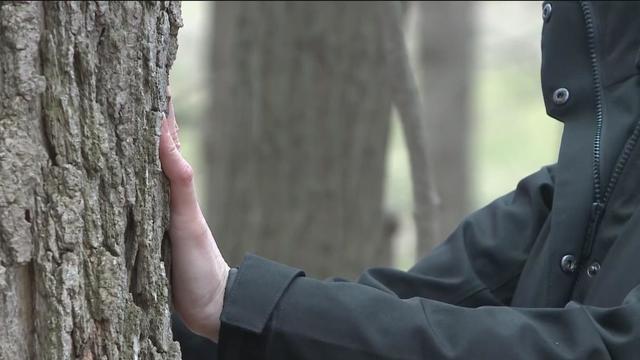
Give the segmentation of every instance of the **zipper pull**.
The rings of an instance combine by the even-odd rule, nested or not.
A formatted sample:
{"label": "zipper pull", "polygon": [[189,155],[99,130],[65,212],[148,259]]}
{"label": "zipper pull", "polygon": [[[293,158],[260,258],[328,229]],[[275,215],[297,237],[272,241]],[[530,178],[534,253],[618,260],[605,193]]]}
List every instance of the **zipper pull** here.
{"label": "zipper pull", "polygon": [[591,220],[592,224],[598,219],[604,207],[602,203],[598,202],[593,202],[595,203],[592,203],[590,215]]}

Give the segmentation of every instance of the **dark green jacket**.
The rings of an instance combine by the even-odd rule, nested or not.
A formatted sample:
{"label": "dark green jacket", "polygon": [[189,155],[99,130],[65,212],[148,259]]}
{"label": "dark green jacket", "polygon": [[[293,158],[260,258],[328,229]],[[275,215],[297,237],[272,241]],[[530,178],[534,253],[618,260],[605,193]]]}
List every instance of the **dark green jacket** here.
{"label": "dark green jacket", "polygon": [[546,2],[542,35],[542,88],[548,114],[565,124],[558,162],[522,180],[514,191],[468,217],[443,244],[407,272],[382,268],[367,269],[357,282],[321,281],[305,277],[302,271],[248,255],[237,271],[232,271],[224,304],[219,352],[220,359],[399,359],[640,359],[640,147],[637,143],[640,133],[640,3]]}

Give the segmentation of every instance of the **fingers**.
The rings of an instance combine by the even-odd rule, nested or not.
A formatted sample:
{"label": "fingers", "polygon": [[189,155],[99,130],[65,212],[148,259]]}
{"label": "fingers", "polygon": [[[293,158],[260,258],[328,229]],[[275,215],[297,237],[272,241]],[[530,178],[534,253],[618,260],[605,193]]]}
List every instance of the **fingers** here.
{"label": "fingers", "polygon": [[179,140],[178,133],[179,128],[177,124],[177,120],[175,114],[170,88],[168,86],[167,89],[168,106],[167,113],[167,118],[169,122],[169,129],[173,140],[178,150],[182,147]]}
{"label": "fingers", "polygon": [[194,175],[193,170],[189,163],[183,158],[173,138],[170,120],[166,117],[162,125],[159,149],[162,168],[170,182],[171,188],[171,210],[173,214],[196,215],[199,213],[199,209],[195,192],[193,179]]}

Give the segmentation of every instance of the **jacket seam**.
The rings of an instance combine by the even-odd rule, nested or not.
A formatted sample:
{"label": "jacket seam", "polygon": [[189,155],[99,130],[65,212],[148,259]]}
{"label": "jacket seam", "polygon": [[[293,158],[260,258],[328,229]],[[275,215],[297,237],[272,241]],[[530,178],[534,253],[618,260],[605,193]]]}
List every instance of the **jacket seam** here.
{"label": "jacket seam", "polygon": [[603,84],[603,89],[608,89],[612,87],[621,83],[623,83],[635,77],[636,77],[640,76],[640,73],[632,73],[625,76],[623,76],[618,79],[606,84]]}
{"label": "jacket seam", "polygon": [[[578,305],[578,306],[591,322],[593,327],[597,326],[597,322],[593,317],[586,309],[582,304]],[[608,345],[603,339],[599,332],[596,330],[595,332],[597,337],[601,342],[609,355],[613,354],[612,353],[612,352]]]}
{"label": "jacket seam", "polygon": [[448,353],[451,350],[445,345],[447,344],[432,323],[427,313],[427,311],[425,307],[424,301],[420,301],[419,303],[420,303],[427,326],[431,329],[432,329],[431,333],[433,334],[432,338],[435,340],[438,345],[439,349],[446,349]]}
{"label": "jacket seam", "polygon": [[[521,269],[511,276],[500,282],[495,286],[490,287],[485,285],[482,285],[471,290],[461,297],[456,301],[451,304],[455,305],[460,305],[464,301],[485,290],[487,290],[493,293],[494,292],[514,279],[520,276],[522,272]],[[501,301],[502,303],[502,299],[498,299]]]}
{"label": "jacket seam", "polygon": [[452,303],[454,305],[458,306],[464,301],[485,290],[487,290],[491,291],[487,286],[483,285],[481,287],[475,288]]}

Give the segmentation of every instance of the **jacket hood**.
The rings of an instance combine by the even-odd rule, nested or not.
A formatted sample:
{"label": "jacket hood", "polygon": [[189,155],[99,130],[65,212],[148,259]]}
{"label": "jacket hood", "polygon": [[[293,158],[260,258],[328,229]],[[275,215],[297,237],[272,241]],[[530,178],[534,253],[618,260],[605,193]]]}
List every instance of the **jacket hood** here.
{"label": "jacket hood", "polygon": [[559,256],[564,253],[574,253],[578,261],[589,256],[594,235],[611,194],[623,172],[628,157],[640,136],[640,8],[640,2],[543,2],[542,59],[541,75],[543,96],[547,113],[552,117],[565,123],[555,175],[556,186],[550,231],[553,237],[563,239],[563,244],[557,251]]}
{"label": "jacket hood", "polygon": [[[542,41],[542,88],[547,114],[563,122],[585,122],[592,125],[592,144],[599,134],[600,146],[593,155],[599,155],[601,187],[606,185],[617,157],[640,115],[640,94],[638,77],[640,73],[640,2],[611,1],[607,2],[543,2],[544,22]],[[566,103],[562,96],[567,96]]]}

